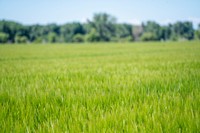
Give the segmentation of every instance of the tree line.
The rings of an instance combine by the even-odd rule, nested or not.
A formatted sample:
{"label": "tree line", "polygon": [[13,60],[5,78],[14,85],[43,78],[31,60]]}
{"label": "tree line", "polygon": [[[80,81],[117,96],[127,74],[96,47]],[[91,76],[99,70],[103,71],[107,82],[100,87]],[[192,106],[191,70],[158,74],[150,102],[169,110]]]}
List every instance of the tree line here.
{"label": "tree line", "polygon": [[98,13],[93,16],[92,20],[89,20],[85,23],[76,22],[68,23],[61,25],[54,24],[40,25],[39,24],[33,25],[23,25],[19,23],[11,21],[1,20],[0,23],[0,43],[53,43],[60,42],[58,43],[69,42],[115,42],[138,41],[165,41],[172,40],[170,41],[187,40],[191,40],[195,39],[200,40],[200,24],[198,25],[198,29],[194,30],[192,22],[187,21],[183,22],[177,22],[173,24],[170,24],[162,26],[157,23],[153,21],[149,21],[145,22],[140,25],[133,25],[125,23],[117,23],[116,18],[108,14],[104,13]]}

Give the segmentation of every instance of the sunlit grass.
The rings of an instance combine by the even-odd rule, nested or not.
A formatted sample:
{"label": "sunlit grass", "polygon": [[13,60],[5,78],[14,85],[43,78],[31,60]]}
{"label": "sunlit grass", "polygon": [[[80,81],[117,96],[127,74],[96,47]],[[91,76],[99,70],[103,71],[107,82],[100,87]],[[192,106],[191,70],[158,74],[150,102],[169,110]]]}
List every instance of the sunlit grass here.
{"label": "sunlit grass", "polygon": [[169,42],[155,43],[125,43],[91,44],[69,45],[63,44],[33,45],[0,45],[0,128],[1,132],[91,132],[191,132],[200,132],[200,42]]}

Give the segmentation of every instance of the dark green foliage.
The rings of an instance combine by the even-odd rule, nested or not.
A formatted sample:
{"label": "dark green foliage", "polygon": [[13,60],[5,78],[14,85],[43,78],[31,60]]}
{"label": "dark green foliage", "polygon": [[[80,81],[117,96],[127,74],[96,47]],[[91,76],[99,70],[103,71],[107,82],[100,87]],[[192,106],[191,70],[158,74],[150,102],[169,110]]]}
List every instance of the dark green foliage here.
{"label": "dark green foliage", "polygon": [[8,41],[13,42],[14,42],[15,38],[16,35],[21,36],[28,36],[28,32],[29,33],[27,29],[27,27],[15,22],[9,21],[8,21],[2,20],[4,21],[0,21],[0,32],[1,32],[5,33],[9,35]]}
{"label": "dark green foliage", "polygon": [[115,24],[115,37],[119,40],[121,40],[123,38],[127,38],[127,37],[132,40],[132,25],[126,24]]}
{"label": "dark green foliage", "polygon": [[149,21],[145,24],[143,24],[144,34],[143,33],[144,38],[150,38],[148,39],[146,40],[149,41],[149,39],[152,40],[161,40],[162,38],[162,30],[161,26],[157,23],[152,21]]}
{"label": "dark green foliage", "polygon": [[95,14],[92,21],[88,21],[88,22],[91,26],[91,27],[95,29],[98,34],[100,38],[100,41],[110,41],[113,36],[114,36],[115,32],[115,27],[116,19],[114,17],[104,13],[98,13],[100,14]]}
{"label": "dark green foliage", "polygon": [[194,31],[193,26],[191,22],[179,22],[175,23],[172,27],[172,31],[178,38],[179,39],[183,39],[192,40],[194,37]]}
{"label": "dark green foliage", "polygon": [[73,42],[73,36],[77,34],[84,34],[85,32],[83,27],[82,24],[78,23],[70,23],[60,26],[60,33],[62,40],[60,41],[65,42]]}
{"label": "dark green foliage", "polygon": [[122,23],[117,23],[116,18],[108,14],[104,13],[98,13],[93,15],[94,17],[86,23],[82,23],[76,22],[68,23],[61,25],[54,24],[42,25],[33,25],[27,26],[11,21],[0,20],[0,43],[25,43],[29,42],[40,43],[51,43],[60,42],[58,43],[67,42],[82,42],[86,41],[91,42],[107,42],[111,41],[116,42],[141,41],[160,41],[175,40],[173,41],[181,40],[185,40],[200,39],[200,29],[194,30],[191,22],[177,22],[173,24],[162,26],[157,23],[153,21],[148,21],[140,25],[134,25]]}
{"label": "dark green foliage", "polygon": [[160,32],[159,40],[169,40],[171,35],[171,31],[169,26],[162,26],[164,27],[160,27],[160,31],[159,34]]}

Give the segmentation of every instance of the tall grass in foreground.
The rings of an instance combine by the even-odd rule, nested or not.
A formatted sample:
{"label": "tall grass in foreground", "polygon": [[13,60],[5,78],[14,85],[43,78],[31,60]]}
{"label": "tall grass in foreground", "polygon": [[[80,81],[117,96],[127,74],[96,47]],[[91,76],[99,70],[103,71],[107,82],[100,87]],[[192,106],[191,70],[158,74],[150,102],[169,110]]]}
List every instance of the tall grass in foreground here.
{"label": "tall grass in foreground", "polygon": [[146,43],[110,44],[97,44],[93,45],[89,44],[79,45],[6,45],[0,46],[0,128],[1,132],[90,132],[185,132],[200,132],[200,42],[177,42],[175,43]]}

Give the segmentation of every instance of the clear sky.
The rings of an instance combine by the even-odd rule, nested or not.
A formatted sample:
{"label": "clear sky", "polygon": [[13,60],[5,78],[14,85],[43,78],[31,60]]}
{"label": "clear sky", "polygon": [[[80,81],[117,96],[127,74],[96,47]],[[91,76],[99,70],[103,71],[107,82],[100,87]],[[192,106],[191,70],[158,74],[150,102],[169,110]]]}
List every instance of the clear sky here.
{"label": "clear sky", "polygon": [[91,19],[94,13],[105,12],[114,16],[117,18],[118,22],[126,22],[134,24],[140,24],[142,21],[153,20],[162,24],[166,24],[170,22],[183,21],[187,20],[192,21],[196,26],[200,21],[200,0],[0,0],[0,19],[12,20],[26,24],[35,24],[37,23],[42,24],[53,23],[62,24],[68,22],[77,21],[84,22],[88,19]]}

